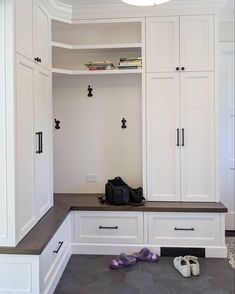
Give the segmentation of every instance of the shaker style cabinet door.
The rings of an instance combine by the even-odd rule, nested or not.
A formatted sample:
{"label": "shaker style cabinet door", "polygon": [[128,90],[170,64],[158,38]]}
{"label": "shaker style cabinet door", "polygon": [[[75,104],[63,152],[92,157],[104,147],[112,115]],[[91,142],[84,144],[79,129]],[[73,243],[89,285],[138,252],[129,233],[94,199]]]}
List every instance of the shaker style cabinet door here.
{"label": "shaker style cabinet door", "polygon": [[155,17],[153,18],[147,18],[146,31],[146,35],[147,41],[146,45],[147,59],[147,72],[173,72],[179,70],[179,17]]}
{"label": "shaker style cabinet door", "polygon": [[34,60],[34,42],[33,38],[34,32],[33,33],[34,25],[34,19],[33,21],[34,15],[34,1],[30,0],[24,0],[18,1],[19,0],[15,1],[16,21],[15,27],[16,33],[16,51],[21,54],[30,59],[30,60]]}
{"label": "shaker style cabinet door", "polygon": [[213,16],[204,15],[206,16],[184,16],[180,17],[180,66],[181,70],[190,71],[214,71],[214,20]]}
{"label": "shaker style cabinet door", "polygon": [[182,134],[181,141],[181,169],[182,201],[198,201],[205,202],[216,201],[215,188],[215,141],[214,92],[214,74],[209,72],[202,72],[198,73],[187,73],[181,74],[180,84],[181,86],[181,130]]}
{"label": "shaker style cabinet door", "polygon": [[51,48],[50,45],[51,35],[50,31],[51,27],[49,14],[39,1],[38,0],[36,1],[35,16],[35,35],[34,39],[35,45],[35,57],[38,58],[37,64],[42,65],[42,66],[49,69],[51,68],[51,63],[50,52]]}
{"label": "shaker style cabinet door", "polygon": [[148,74],[147,83],[147,188],[148,200],[153,201],[180,201],[180,154],[179,139],[179,112],[180,108],[179,99],[179,74],[175,73],[163,73],[161,74]]}
{"label": "shaker style cabinet door", "polygon": [[17,179],[17,223],[18,241],[33,227],[36,217],[35,213],[34,180],[34,145],[35,141],[34,132],[34,78],[35,64],[22,56],[17,55],[16,62],[16,137]]}
{"label": "shaker style cabinet door", "polygon": [[52,205],[52,167],[53,163],[52,158],[52,144],[51,140],[52,136],[52,110],[51,87],[51,73],[45,69],[41,67],[37,67],[35,75],[35,94],[34,113],[35,137],[36,141],[35,146],[35,197],[37,213],[39,218],[40,218],[49,210]]}

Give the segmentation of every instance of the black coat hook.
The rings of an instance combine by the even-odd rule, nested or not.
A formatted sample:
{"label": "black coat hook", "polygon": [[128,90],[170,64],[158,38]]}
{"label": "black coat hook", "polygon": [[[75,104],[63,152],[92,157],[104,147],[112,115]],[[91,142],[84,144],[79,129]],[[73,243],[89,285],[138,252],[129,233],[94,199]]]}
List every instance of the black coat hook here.
{"label": "black coat hook", "polygon": [[92,90],[93,92],[93,87],[92,89],[90,85],[88,85],[88,95],[86,96],[91,97],[93,97]]}
{"label": "black coat hook", "polygon": [[55,129],[60,129],[60,121],[59,121],[55,119],[54,118],[55,124]]}
{"label": "black coat hook", "polygon": [[121,122],[122,122],[122,124],[121,128],[125,129],[126,127],[127,129],[126,123],[127,121],[124,117]]}

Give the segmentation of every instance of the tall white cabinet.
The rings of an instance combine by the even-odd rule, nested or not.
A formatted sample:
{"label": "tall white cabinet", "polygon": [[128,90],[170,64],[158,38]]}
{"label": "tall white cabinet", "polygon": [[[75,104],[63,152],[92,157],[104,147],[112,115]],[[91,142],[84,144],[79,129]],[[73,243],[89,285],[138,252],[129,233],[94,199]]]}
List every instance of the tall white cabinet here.
{"label": "tall white cabinet", "polygon": [[149,200],[166,201],[198,201],[205,202],[216,201],[215,174],[216,161],[215,150],[215,85],[214,62],[214,16],[207,16],[157,17],[147,19],[147,144],[147,194]]}
{"label": "tall white cabinet", "polygon": [[[49,38],[51,33],[50,16],[40,0],[25,0],[21,1],[7,0],[2,0],[0,8],[3,21],[0,34],[4,45],[0,48],[5,55],[0,66],[3,83],[6,87],[3,93],[4,100],[0,101],[6,105],[2,115],[5,117],[3,128],[5,136],[0,136],[5,141],[0,146],[5,146],[7,151],[1,163],[1,168],[5,180],[1,187],[1,202],[4,201],[4,210],[0,215],[0,233],[0,246],[15,246],[32,228],[53,204],[52,147],[53,128],[52,109],[50,50]],[[43,35],[39,45],[38,36]],[[44,19],[37,16],[42,14],[43,10]]]}

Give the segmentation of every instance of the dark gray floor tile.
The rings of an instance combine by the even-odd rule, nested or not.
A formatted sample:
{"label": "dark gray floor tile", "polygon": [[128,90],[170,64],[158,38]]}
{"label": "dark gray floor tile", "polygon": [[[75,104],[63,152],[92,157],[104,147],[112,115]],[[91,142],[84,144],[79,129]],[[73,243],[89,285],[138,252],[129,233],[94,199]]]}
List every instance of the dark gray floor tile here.
{"label": "dark gray floor tile", "polygon": [[109,269],[109,261],[116,257],[110,256],[82,255],[73,255],[70,259],[57,287],[55,293],[58,294],[145,294],[234,294],[234,284],[235,272],[229,264],[227,259],[199,259],[201,274],[197,277],[184,278],[173,266],[173,258],[165,257],[161,258],[160,262],[154,263],[140,262],[133,266],[117,270],[113,270]]}

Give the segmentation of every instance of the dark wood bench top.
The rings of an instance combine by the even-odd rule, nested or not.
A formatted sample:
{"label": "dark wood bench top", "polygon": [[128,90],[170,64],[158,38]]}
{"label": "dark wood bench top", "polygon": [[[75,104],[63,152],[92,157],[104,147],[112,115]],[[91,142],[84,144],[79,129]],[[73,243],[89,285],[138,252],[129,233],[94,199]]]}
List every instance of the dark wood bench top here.
{"label": "dark wood bench top", "polygon": [[17,254],[40,255],[64,220],[71,210],[90,211],[134,211],[157,212],[189,212],[226,213],[227,209],[222,202],[217,203],[187,202],[146,202],[145,206],[138,206],[138,207],[127,205],[116,206],[100,203],[97,198],[100,194],[68,194],[55,194],[54,199],[54,205],[34,227],[19,243],[16,247],[0,247],[0,254]]}

